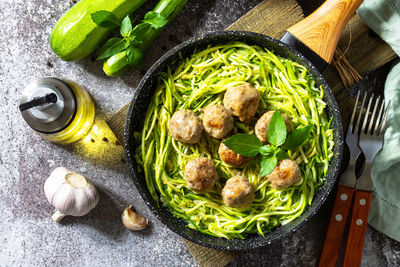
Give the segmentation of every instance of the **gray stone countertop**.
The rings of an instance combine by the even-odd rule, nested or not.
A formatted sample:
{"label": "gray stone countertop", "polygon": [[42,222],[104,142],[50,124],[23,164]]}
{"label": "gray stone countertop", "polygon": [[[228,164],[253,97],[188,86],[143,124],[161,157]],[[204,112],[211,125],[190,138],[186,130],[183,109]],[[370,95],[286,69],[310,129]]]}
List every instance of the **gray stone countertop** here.
{"label": "gray stone countertop", "polygon": [[[115,137],[105,126],[104,119],[129,101],[140,79],[147,68],[166,51],[188,38],[210,31],[222,30],[257,4],[261,0],[212,0],[200,1],[190,0],[181,15],[165,30],[146,55],[145,63],[141,70],[131,71],[118,78],[109,78],[102,73],[101,63],[89,57],[78,62],[63,62],[51,51],[48,40],[53,26],[62,13],[73,5],[73,1],[61,0],[0,0],[1,9],[0,32],[0,113],[2,117],[0,124],[0,198],[1,217],[0,222],[0,266],[196,266],[195,262],[180,237],[169,230],[157,220],[140,197],[129,175],[124,159],[122,146],[114,143]],[[61,77],[78,82],[88,90],[97,104],[97,124],[103,129],[101,133],[92,133],[95,143],[80,142],[66,146],[58,146],[46,141],[36,134],[24,123],[17,108],[21,92],[30,81],[47,76]],[[245,252],[231,266],[252,265],[279,266],[313,266],[317,264],[328,221],[327,217],[319,216],[288,238],[264,248]],[[63,166],[89,177],[100,191],[100,202],[94,210],[84,217],[66,217],[59,225],[50,219],[53,210],[44,196],[43,183],[53,169],[59,166]],[[400,244],[369,227],[364,246],[363,266],[400,266]],[[150,219],[150,225],[145,231],[132,232],[123,227],[119,217],[124,208],[132,203],[139,213]],[[139,18],[157,2],[149,1],[136,13]],[[108,142],[102,140],[107,136]]]}

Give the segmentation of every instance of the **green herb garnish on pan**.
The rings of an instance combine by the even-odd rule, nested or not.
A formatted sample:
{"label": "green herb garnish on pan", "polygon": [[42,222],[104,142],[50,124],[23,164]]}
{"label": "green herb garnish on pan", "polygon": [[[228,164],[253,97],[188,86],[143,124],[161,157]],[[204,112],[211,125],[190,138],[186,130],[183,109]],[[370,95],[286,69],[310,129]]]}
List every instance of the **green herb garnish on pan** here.
{"label": "green herb garnish on pan", "polygon": [[[315,192],[324,181],[333,152],[333,131],[330,127],[330,122],[325,111],[326,104],[323,100],[324,92],[323,87],[316,87],[314,78],[310,74],[307,68],[298,63],[278,56],[269,50],[239,42],[207,47],[206,49],[197,51],[188,58],[181,57],[164,73],[159,74],[159,84],[146,113],[142,132],[134,134],[139,145],[135,157],[144,174],[149,191],[158,203],[168,208],[173,215],[186,221],[189,227],[209,235],[225,238],[245,238],[250,234],[266,235],[271,230],[294,220],[299,217],[312,202]],[[229,88],[241,86],[247,84],[256,89],[260,97],[255,115],[248,121],[237,116],[232,121],[226,120],[227,124],[232,122],[231,139],[224,140],[226,145],[243,156],[248,155],[245,160],[241,160],[239,168],[229,164],[220,157],[219,149],[223,140],[203,133],[199,141],[194,144],[183,143],[173,138],[169,129],[171,118],[177,111],[185,109],[187,114],[193,111],[192,120],[196,123],[196,117],[204,119],[206,107],[224,105],[224,96]],[[189,188],[185,178],[185,168],[188,162],[195,159],[214,165],[218,176],[212,189],[206,193],[196,192]],[[248,207],[232,207],[225,204],[221,196],[222,191],[231,177],[239,175],[245,177],[254,189],[254,198]],[[279,188],[273,185],[269,178],[273,173],[269,174],[286,157],[297,165],[301,173],[301,178],[293,184]],[[255,121],[266,115],[271,119],[266,140],[257,139]],[[284,131],[286,121],[282,123],[282,117],[289,122]]]}
{"label": "green herb garnish on pan", "polygon": [[310,135],[313,127],[309,126],[302,127],[291,133],[287,136],[287,132],[284,119],[283,118],[279,111],[273,113],[269,126],[267,134],[270,145],[263,145],[256,135],[250,134],[236,134],[222,142],[230,149],[234,151],[234,152],[243,156],[252,157],[256,156],[259,153],[263,155],[261,162],[260,176],[265,176],[271,173],[276,166],[279,160],[290,158],[287,153],[287,152],[278,147],[282,146],[288,149],[293,150],[304,143]]}

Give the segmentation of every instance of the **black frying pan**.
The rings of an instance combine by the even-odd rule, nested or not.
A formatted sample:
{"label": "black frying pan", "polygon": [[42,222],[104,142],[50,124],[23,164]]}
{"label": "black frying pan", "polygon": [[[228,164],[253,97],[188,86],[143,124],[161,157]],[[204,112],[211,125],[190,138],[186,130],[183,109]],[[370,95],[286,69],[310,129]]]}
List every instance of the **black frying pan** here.
{"label": "black frying pan", "polygon": [[[346,24],[363,0],[329,0],[310,16],[289,29],[281,41],[264,35],[240,31],[234,31],[216,32],[186,41],[169,51],[156,62],[143,77],[136,90],[127,115],[125,133],[125,150],[130,171],[134,182],[140,194],[151,210],[166,226],[176,233],[189,240],[204,246],[220,249],[233,250],[246,250],[268,245],[273,241],[285,237],[297,229],[309,219],[321,206],[327,198],[335,183],[339,173],[343,144],[343,134],[341,120],[337,103],[328,85],[320,73],[332,58],[340,34]],[[174,217],[167,208],[158,205],[152,198],[146,186],[144,174],[137,172],[138,165],[134,157],[135,150],[137,146],[133,137],[133,133],[142,129],[145,114],[157,85],[158,73],[163,72],[178,58],[178,52],[184,57],[190,57],[196,49],[203,49],[210,45],[215,45],[227,43],[233,41],[239,41],[249,44],[267,48],[279,55],[297,62],[307,67],[319,86],[322,85],[325,91],[324,100],[327,104],[326,111],[329,117],[334,116],[331,126],[334,130],[334,154],[324,184],[317,190],[312,203],[300,217],[288,224],[279,227],[264,236],[252,235],[244,239],[237,239],[231,240],[213,237],[188,228],[183,220]],[[312,29],[311,33],[304,30],[305,26]]]}

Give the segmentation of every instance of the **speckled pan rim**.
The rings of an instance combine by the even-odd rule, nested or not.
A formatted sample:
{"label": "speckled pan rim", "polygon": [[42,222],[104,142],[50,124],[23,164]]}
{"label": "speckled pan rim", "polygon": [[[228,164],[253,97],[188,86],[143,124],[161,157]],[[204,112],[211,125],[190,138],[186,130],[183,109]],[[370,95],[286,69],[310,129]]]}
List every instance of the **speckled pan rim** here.
{"label": "speckled pan rim", "polygon": [[[289,235],[298,229],[314,215],[324,203],[336,182],[338,177],[342,158],[343,142],[343,131],[341,119],[337,103],[330,88],[321,74],[307,58],[287,45],[276,39],[263,35],[255,33],[243,31],[224,31],[210,33],[190,39],[177,46],[166,53],[155,63],[150,68],[141,80],[133,96],[127,115],[125,129],[125,142],[124,147],[128,165],[133,180],[138,191],[145,202],[158,219],[171,230],[181,236],[195,243],[216,249],[233,250],[242,250],[253,249],[266,246]],[[213,40],[215,38],[228,38],[232,41],[242,38],[247,39],[251,39],[261,47],[272,47],[267,43],[274,43],[295,56],[308,67],[319,85],[323,85],[325,90],[324,100],[327,100],[327,106],[334,118],[335,128],[334,126],[336,140],[334,150],[334,154],[324,184],[316,191],[312,204],[305,210],[301,216],[292,222],[284,226],[279,227],[266,234],[266,238],[256,235],[250,237],[245,239],[235,239],[231,240],[209,236],[198,231],[187,228],[185,231],[191,234],[186,234],[175,225],[167,221],[167,219],[160,215],[156,207],[152,204],[153,200],[148,197],[147,187],[143,188],[137,178],[145,178],[135,170],[134,157],[133,140],[134,124],[131,119],[134,109],[137,104],[137,99],[140,94],[151,89],[145,86],[148,80],[161,71],[161,67],[165,61],[173,59],[183,49],[192,46],[194,48]],[[219,239],[220,244],[206,242],[202,239],[208,240]],[[296,222],[296,224],[290,229],[285,228]],[[316,198],[317,194],[321,195],[316,203]],[[263,41],[264,44],[258,43],[258,40]],[[303,218],[301,217],[307,213],[307,217]],[[175,218],[168,210],[171,217]],[[195,237],[201,235],[201,239]],[[183,223],[183,220],[177,219]],[[146,102],[150,102],[151,98]]]}

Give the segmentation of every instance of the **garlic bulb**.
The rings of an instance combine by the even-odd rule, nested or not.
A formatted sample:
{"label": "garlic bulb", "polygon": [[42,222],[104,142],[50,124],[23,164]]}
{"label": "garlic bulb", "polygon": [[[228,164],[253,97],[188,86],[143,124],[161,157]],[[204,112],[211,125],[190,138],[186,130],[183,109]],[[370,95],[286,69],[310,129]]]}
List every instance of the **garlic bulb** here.
{"label": "garlic bulb", "polygon": [[136,213],[131,209],[133,207],[131,206],[127,207],[122,214],[121,219],[125,227],[131,230],[140,230],[144,229],[147,225],[148,224],[148,220],[142,216]]}
{"label": "garlic bulb", "polygon": [[57,210],[52,217],[54,221],[58,222],[66,216],[68,215],[77,216],[81,216],[85,215],[97,205],[99,200],[99,196],[98,192],[89,179],[77,173],[72,172],[63,167],[55,168],[46,181],[44,187],[44,191],[47,198],[51,205],[55,207]]}

